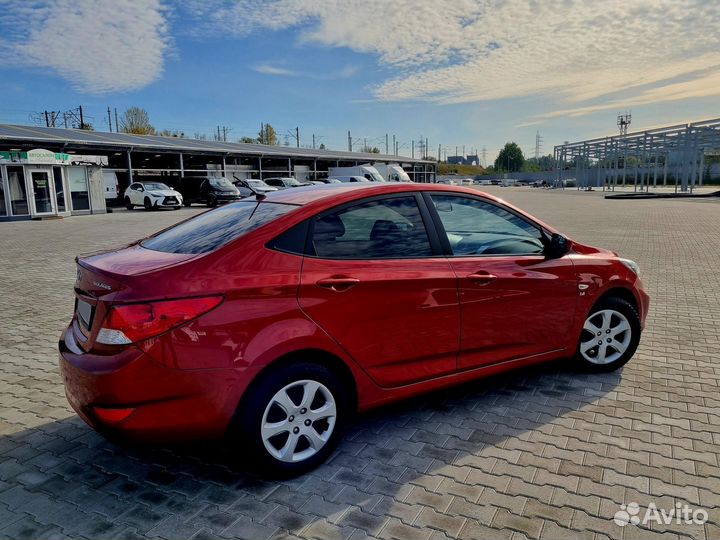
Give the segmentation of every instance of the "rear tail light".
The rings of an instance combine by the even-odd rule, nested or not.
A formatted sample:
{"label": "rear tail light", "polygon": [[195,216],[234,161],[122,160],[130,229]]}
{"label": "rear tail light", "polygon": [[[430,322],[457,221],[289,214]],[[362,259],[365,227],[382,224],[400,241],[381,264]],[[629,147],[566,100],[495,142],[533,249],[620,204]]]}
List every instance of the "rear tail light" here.
{"label": "rear tail light", "polygon": [[211,310],[221,303],[222,296],[211,296],[137,304],[112,306],[96,339],[97,343],[112,345],[120,345],[138,342],[156,336],[195,318]]}

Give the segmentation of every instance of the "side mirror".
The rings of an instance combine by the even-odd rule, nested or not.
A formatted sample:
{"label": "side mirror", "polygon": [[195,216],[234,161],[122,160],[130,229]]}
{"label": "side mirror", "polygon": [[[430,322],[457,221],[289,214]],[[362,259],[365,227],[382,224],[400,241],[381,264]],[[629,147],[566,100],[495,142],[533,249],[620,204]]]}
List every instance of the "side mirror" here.
{"label": "side mirror", "polygon": [[568,245],[567,238],[562,235],[554,232],[545,245],[545,253],[548,258],[559,258],[568,253]]}

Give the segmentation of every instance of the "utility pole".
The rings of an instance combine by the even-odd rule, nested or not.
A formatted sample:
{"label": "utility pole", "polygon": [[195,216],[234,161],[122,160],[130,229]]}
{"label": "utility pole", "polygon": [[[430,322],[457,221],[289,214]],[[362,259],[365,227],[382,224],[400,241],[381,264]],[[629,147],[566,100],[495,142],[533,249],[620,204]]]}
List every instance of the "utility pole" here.
{"label": "utility pole", "polygon": [[44,115],[46,123],[46,127],[50,127],[49,116],[48,117],[48,112],[46,109],[44,112]]}
{"label": "utility pole", "polygon": [[352,142],[351,133],[349,129],[348,132],[348,151],[351,152],[352,152]]}
{"label": "utility pole", "polygon": [[437,161],[440,162],[441,160],[441,144],[439,144],[438,149]]}
{"label": "utility pole", "polygon": [[463,145],[463,158],[464,160],[466,156],[465,149],[465,145]]}
{"label": "utility pole", "polygon": [[483,146],[482,153],[482,166],[485,167],[487,162],[486,163],[486,158],[487,152],[485,146]]}
{"label": "utility pole", "polygon": [[395,144],[395,155],[398,156],[399,152],[399,141],[396,141]]}
{"label": "utility pole", "polygon": [[397,152],[395,151],[396,147],[396,137],[397,136],[393,135],[393,147],[395,155],[397,155]]}
{"label": "utility pole", "polygon": [[65,129],[69,128],[68,127],[67,112],[63,112],[63,116],[64,124]]}
{"label": "utility pole", "polygon": [[416,141],[412,140],[411,145],[412,150],[411,151],[411,155],[414,160],[415,156],[415,142]]}
{"label": "utility pole", "polygon": [[112,132],[112,124],[111,111],[109,106],[107,109],[108,120],[109,128],[109,132]]}
{"label": "utility pole", "polygon": [[77,108],[79,108],[80,124],[80,129],[84,129],[85,127],[82,104]]}
{"label": "utility pole", "polygon": [[386,132],[385,141],[385,151],[386,155],[389,154],[389,140],[388,135]]}
{"label": "utility pole", "polygon": [[115,124],[116,133],[120,132],[119,131],[119,126],[118,119],[117,108],[114,108]]}
{"label": "utility pole", "polygon": [[424,150],[425,150],[425,154],[424,159],[427,159],[428,155],[429,142],[427,137],[426,136]]}
{"label": "utility pole", "polygon": [[296,131],[295,129],[296,135],[296,147],[299,148],[300,146],[300,140],[299,131],[299,127],[296,127]]}

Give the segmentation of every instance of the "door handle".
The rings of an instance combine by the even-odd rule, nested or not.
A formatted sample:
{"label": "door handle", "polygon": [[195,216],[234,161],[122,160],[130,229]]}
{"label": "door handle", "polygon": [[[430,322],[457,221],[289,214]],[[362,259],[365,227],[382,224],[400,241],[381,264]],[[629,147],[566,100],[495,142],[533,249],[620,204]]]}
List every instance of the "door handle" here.
{"label": "door handle", "polygon": [[465,277],[470,280],[479,285],[486,285],[498,278],[498,277],[485,271],[479,271],[469,275]]}
{"label": "door handle", "polygon": [[323,288],[329,289],[336,292],[343,292],[357,285],[360,281],[359,279],[350,277],[333,277],[317,280],[316,285]]}

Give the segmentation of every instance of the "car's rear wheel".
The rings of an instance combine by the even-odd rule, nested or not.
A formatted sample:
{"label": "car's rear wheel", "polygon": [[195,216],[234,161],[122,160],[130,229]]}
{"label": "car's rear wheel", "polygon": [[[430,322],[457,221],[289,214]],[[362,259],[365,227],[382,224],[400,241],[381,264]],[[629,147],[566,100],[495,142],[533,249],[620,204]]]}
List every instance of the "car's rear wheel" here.
{"label": "car's rear wheel", "polygon": [[266,374],[249,388],[233,420],[230,433],[232,441],[249,454],[249,470],[257,472],[262,476],[274,478],[289,478],[308,472],[324,462],[337,445],[341,437],[348,414],[348,393],[341,382],[329,369],[316,364],[302,363],[283,366]]}
{"label": "car's rear wheel", "polygon": [[190,207],[192,203],[191,202],[189,199],[185,199],[183,204],[187,207]]}
{"label": "car's rear wheel", "polygon": [[615,297],[609,297],[602,300],[595,305],[585,320],[579,342],[576,357],[582,367],[588,371],[605,372],[615,370],[628,362],[635,352],[639,343],[641,329],[640,318],[634,307],[628,301]]}
{"label": "car's rear wheel", "polygon": [[216,196],[214,195],[209,195],[207,199],[207,206],[212,208],[217,206],[218,204],[218,200]]}
{"label": "car's rear wheel", "polygon": [[146,211],[150,211],[154,208],[153,207],[151,200],[147,197],[145,197],[144,202],[144,207]]}
{"label": "car's rear wheel", "polygon": [[125,205],[127,210],[133,210],[134,206],[131,202],[129,197],[125,197]]}

